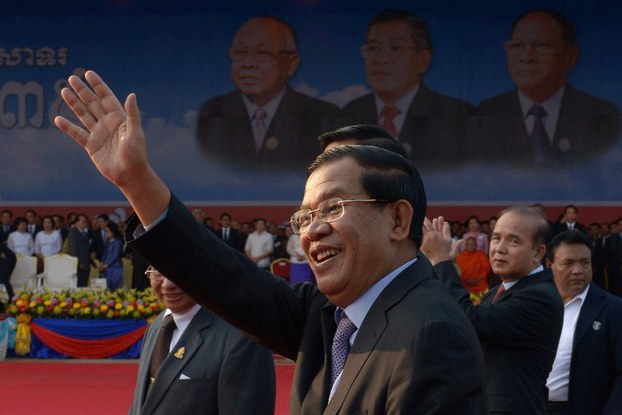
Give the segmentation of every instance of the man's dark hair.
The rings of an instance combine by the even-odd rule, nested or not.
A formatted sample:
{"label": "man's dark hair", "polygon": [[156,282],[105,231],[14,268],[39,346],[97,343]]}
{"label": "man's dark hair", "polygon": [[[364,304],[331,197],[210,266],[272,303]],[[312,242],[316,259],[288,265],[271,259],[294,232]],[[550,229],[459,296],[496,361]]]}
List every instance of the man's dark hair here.
{"label": "man's dark hair", "polygon": [[431,36],[428,27],[422,18],[413,13],[403,9],[389,9],[379,12],[368,24],[366,38],[369,38],[369,33],[373,25],[379,23],[397,21],[402,21],[408,23],[411,27],[413,31],[413,39],[419,50],[431,50],[432,48]]}
{"label": "man's dark hair", "polygon": [[231,219],[231,215],[229,213],[225,212],[224,212],[222,214],[221,212],[219,219],[221,220],[225,217],[229,217],[227,218]]}
{"label": "man's dark hair", "polygon": [[575,210],[575,213],[578,213],[578,210],[576,206],[571,204],[567,205],[566,205],[564,209],[564,214],[571,208]]}
{"label": "man's dark hair", "polygon": [[101,219],[106,222],[110,222],[109,215],[108,215],[104,213],[101,213],[97,215],[96,216],[97,219]]}
{"label": "man's dark hair", "polygon": [[578,45],[577,29],[574,23],[566,16],[560,12],[552,9],[541,8],[537,9],[533,9],[526,12],[517,18],[513,23],[510,32],[510,38],[512,38],[515,28],[521,19],[532,13],[539,12],[547,14],[557,22],[562,27],[562,37],[566,46],[574,46]]}
{"label": "man's dark hair", "polygon": [[512,206],[501,211],[498,216],[499,220],[504,214],[511,212],[536,219],[536,229],[533,241],[535,246],[542,244],[547,245],[550,238],[550,231],[548,221],[541,211],[531,206]]}
{"label": "man's dark hair", "polygon": [[359,141],[358,145],[372,146],[385,149],[401,155],[402,157],[408,158],[408,154],[404,148],[399,142],[386,138],[372,138]]}
{"label": "man's dark hair", "polygon": [[354,139],[359,142],[363,140],[382,138],[397,142],[397,139],[390,133],[386,130],[376,125],[368,124],[360,124],[356,125],[351,125],[340,128],[336,130],[324,133],[318,137],[322,150],[325,150],[327,146],[331,143]]}
{"label": "man's dark hair", "polygon": [[559,246],[563,243],[570,245],[574,245],[579,244],[584,245],[589,248],[592,253],[593,247],[590,239],[585,235],[581,232],[577,230],[569,230],[559,234],[554,237],[549,245],[548,252],[548,258],[550,261],[554,261],[555,252]]}
{"label": "man's dark hair", "polygon": [[427,206],[424,185],[418,172],[413,163],[406,158],[394,152],[374,146],[348,145],[331,148],[318,156],[308,169],[310,175],[319,167],[342,159],[351,158],[359,165],[365,169],[360,178],[361,187],[368,193],[370,198],[392,201],[403,199],[410,203],[413,209],[413,215],[410,228],[409,239],[413,241],[416,247],[420,247],[422,240],[422,228]]}

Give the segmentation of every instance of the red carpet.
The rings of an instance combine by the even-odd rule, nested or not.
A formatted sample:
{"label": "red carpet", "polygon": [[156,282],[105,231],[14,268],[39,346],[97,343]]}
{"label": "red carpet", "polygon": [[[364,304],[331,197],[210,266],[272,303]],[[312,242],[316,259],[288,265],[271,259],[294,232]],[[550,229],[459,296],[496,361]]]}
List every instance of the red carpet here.
{"label": "red carpet", "polygon": [[[57,361],[28,359],[13,359],[0,362],[0,414],[70,415],[104,415],[127,414],[132,399],[137,373],[137,361],[132,360],[118,361],[104,360],[61,360]],[[293,364],[276,364],[277,384],[277,400],[275,414],[284,415],[288,413],[288,402],[294,368]]]}

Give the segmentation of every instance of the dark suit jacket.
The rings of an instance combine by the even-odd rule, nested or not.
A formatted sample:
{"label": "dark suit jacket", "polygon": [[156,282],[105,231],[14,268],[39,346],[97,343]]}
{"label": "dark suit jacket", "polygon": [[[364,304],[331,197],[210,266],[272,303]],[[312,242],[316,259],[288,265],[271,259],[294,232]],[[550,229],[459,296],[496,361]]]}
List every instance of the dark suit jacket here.
{"label": "dark suit jacket", "polygon": [[129,218],[127,234],[131,245],[152,264],[198,301],[279,353],[297,362],[290,399],[290,414],[384,413],[395,414],[486,414],[483,357],[475,333],[463,313],[434,277],[428,261],[418,260],[389,284],[372,306],[358,333],[346,363],[338,390],[329,403],[331,345],[336,326],[334,318],[335,307],[311,284],[297,284],[292,286],[286,281],[256,267],[250,259],[221,242],[216,236],[199,226],[184,205],[173,197],[166,218],[140,237],[133,239],[134,232],[139,224],[136,216]]}
{"label": "dark suit jacket", "polygon": [[[472,112],[472,107],[468,102],[431,91],[425,84],[421,84],[407,112],[399,137],[400,142],[418,166],[422,164],[428,164],[432,167],[438,166],[438,162],[453,164],[458,160],[462,160],[465,156],[463,152],[463,144],[466,137],[467,123],[467,116]],[[343,109],[338,123],[345,125],[350,124],[378,124],[378,112],[375,101],[375,95],[371,93],[350,101]]]}
{"label": "dark suit jacket", "polygon": [[[163,363],[152,386],[150,393],[146,396],[150,378],[149,372],[151,358],[163,319],[163,312],[150,325],[144,337],[136,387],[129,415],[170,414],[180,415],[187,414],[261,414],[270,415],[274,414],[275,391],[275,375],[273,357],[270,351],[247,338],[239,331],[205,308],[201,308]],[[183,357],[179,358],[173,355],[184,346]]]}
{"label": "dark suit jacket", "polygon": [[607,260],[608,276],[609,277],[610,291],[619,296],[622,296],[622,235],[618,233],[610,236],[607,240],[605,248]]}
{"label": "dark suit jacket", "polygon": [[320,152],[320,146],[316,138],[322,133],[333,129],[338,108],[334,105],[297,92],[288,86],[267,131],[263,145],[258,154],[256,154],[251,122],[240,91],[236,90],[209,100],[200,108],[197,124],[197,139],[200,146],[208,155],[220,159],[237,167],[245,167],[249,169],[266,168],[271,170],[280,169],[292,169],[292,171],[305,171],[308,166]]}
{"label": "dark suit jacket", "polygon": [[5,232],[3,227],[4,226],[0,225],[0,244],[5,244],[8,238],[8,235],[16,229],[12,226],[13,225],[9,226],[9,231],[7,232]]}
{"label": "dark suit jacket", "polygon": [[[228,245],[241,252],[244,252],[244,247],[245,241],[243,236],[240,231],[230,227],[229,230],[229,238],[226,242]],[[223,230],[219,229],[220,230],[214,232],[220,239],[223,239]]]}
{"label": "dark suit jacket", "polygon": [[[552,235],[553,237],[560,233],[565,232],[569,230],[567,224],[565,223],[560,223],[556,222],[554,227],[552,231]],[[574,231],[575,230],[579,231],[582,233],[586,236],[588,235],[588,230],[586,226],[580,223],[575,223]]]}
{"label": "dark suit jacket", "polygon": [[[613,103],[585,94],[566,84],[552,146],[552,155],[550,161],[565,162],[583,159],[598,155],[608,150],[620,138],[620,111]],[[507,160],[528,162],[532,160],[532,150],[531,141],[526,129],[517,91],[515,90],[483,101],[476,109],[479,128],[472,134],[470,142],[473,146],[468,152],[496,160]]]}
{"label": "dark suit jacket", "polygon": [[567,414],[572,415],[622,414],[622,299],[608,293],[591,283],[584,303],[581,309],[575,330],[570,370],[568,409]]}
{"label": "dark suit jacket", "polygon": [[434,267],[438,275],[445,283],[450,292],[461,305],[475,328],[483,345],[488,375],[488,399],[491,413],[506,413],[532,415],[547,413],[546,404],[548,397],[546,382],[554,360],[563,323],[563,303],[554,283],[549,269],[542,272],[522,278],[501,296],[495,304],[490,303],[499,286],[492,288],[477,307],[473,305],[451,261],[445,261]]}
{"label": "dark suit jacket", "polygon": [[74,227],[69,230],[68,241],[69,255],[74,256],[78,258],[78,264],[84,264],[88,267],[90,267],[91,260],[90,256],[91,248],[91,243],[89,240],[89,233],[85,234],[76,227]]}

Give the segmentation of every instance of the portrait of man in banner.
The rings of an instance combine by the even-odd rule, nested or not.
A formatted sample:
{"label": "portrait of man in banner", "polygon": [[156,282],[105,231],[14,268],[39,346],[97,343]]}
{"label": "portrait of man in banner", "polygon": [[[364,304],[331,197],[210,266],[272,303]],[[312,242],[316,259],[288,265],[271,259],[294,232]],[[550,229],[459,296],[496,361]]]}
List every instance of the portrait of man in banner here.
{"label": "portrait of man in banner", "polygon": [[275,17],[254,17],[244,23],[235,35],[230,51],[231,67],[231,79],[235,86],[235,90],[207,101],[199,111],[196,131],[198,143],[205,153],[237,168],[278,170],[287,169],[303,171],[319,152],[318,135],[332,128],[339,110],[336,106],[298,92],[288,85],[288,80],[296,71],[300,62],[294,28],[283,20]]}

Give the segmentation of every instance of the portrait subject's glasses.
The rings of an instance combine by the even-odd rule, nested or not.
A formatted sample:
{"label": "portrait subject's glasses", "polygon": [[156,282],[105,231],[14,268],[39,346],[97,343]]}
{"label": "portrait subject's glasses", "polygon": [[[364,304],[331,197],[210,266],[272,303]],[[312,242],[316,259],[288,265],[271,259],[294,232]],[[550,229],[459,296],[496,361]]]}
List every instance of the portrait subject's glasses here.
{"label": "portrait subject's glasses", "polygon": [[149,266],[145,272],[145,274],[150,280],[155,281],[161,281],[165,278],[161,273],[151,266]]}
{"label": "portrait subject's glasses", "polygon": [[355,203],[391,203],[387,200],[373,199],[355,199],[343,200],[339,198],[333,198],[322,202],[319,204],[317,209],[303,209],[299,210],[292,215],[290,222],[293,232],[299,234],[307,229],[316,217],[322,221],[328,223],[338,220],[344,215],[346,204]]}
{"label": "portrait subject's glasses", "polygon": [[529,47],[538,55],[551,55],[557,52],[558,49],[556,45],[548,42],[540,41],[523,42],[519,41],[507,41],[504,45],[504,47],[509,56],[516,56],[520,55]]}
{"label": "portrait subject's glasses", "polygon": [[361,54],[365,59],[376,58],[382,53],[386,53],[386,55],[392,60],[396,60],[404,56],[405,52],[416,49],[416,46],[410,46],[403,44],[396,44],[382,45],[373,43],[371,44],[365,44],[360,47]]}
{"label": "portrait subject's glasses", "polygon": [[239,63],[244,61],[250,56],[253,58],[255,62],[262,63],[269,63],[273,61],[278,55],[294,55],[298,52],[294,51],[283,50],[274,52],[266,49],[252,49],[232,48],[230,51],[230,57],[233,62]]}

